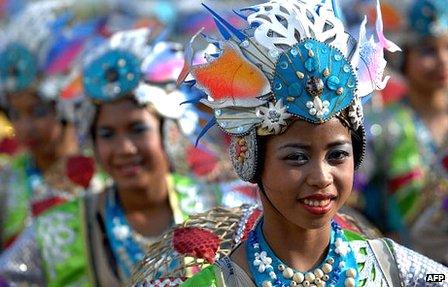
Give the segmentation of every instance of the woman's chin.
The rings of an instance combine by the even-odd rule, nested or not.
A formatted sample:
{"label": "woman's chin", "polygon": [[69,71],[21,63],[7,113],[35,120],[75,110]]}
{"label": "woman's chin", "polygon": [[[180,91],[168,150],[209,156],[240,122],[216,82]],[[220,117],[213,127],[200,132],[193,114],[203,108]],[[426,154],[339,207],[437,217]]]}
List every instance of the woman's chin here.
{"label": "woman's chin", "polygon": [[134,191],[141,190],[145,190],[149,187],[148,186],[147,182],[138,178],[130,178],[129,177],[125,178],[115,179],[115,183],[118,187],[119,189],[130,190],[136,190]]}

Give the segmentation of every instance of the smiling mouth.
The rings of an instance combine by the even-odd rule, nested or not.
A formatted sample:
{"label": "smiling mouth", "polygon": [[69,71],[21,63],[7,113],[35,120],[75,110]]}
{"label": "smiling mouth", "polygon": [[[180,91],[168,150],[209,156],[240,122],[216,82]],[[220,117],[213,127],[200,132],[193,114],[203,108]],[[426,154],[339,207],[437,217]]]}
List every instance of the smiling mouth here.
{"label": "smiling mouth", "polygon": [[338,196],[316,194],[318,195],[314,195],[303,198],[298,200],[300,204],[304,207],[304,209],[314,215],[322,215],[327,213],[332,209],[333,205],[334,202],[337,197]]}
{"label": "smiling mouth", "polygon": [[143,160],[139,159],[134,161],[122,164],[119,164],[115,165],[115,170],[117,170],[118,171],[120,175],[128,177],[129,176],[134,176],[139,172],[143,165]]}

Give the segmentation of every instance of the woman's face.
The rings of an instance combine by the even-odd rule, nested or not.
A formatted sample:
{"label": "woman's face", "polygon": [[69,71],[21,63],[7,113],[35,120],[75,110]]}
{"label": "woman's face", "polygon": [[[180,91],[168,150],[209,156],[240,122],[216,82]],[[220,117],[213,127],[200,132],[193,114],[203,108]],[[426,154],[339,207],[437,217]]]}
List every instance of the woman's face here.
{"label": "woman's face", "polygon": [[405,71],[409,81],[414,85],[423,90],[434,90],[448,88],[448,35],[442,37],[426,39],[417,45],[410,48],[407,55],[406,54],[407,60]]}
{"label": "woman's face", "polygon": [[36,153],[54,150],[61,139],[62,135],[62,126],[56,115],[54,105],[50,103],[44,102],[34,93],[29,91],[24,91],[8,95],[8,110],[9,118],[14,128],[17,137],[20,143],[30,149],[32,153]]}
{"label": "woman's face", "polygon": [[[312,124],[301,120],[297,120],[289,126],[285,133],[268,138],[266,144],[264,168],[262,174],[262,183],[266,193],[272,203],[288,221],[304,229],[313,229],[322,227],[329,223],[340,207],[345,203],[352,189],[354,172],[354,162],[351,135],[349,131],[336,117],[323,124]],[[270,209],[274,212],[273,207],[263,198],[264,209]]]}
{"label": "woman's face", "polygon": [[157,117],[146,108],[138,107],[131,99],[123,99],[121,100],[102,104],[99,109],[95,130],[95,137],[96,151],[100,161],[104,168],[111,176],[120,189],[128,190],[131,189],[136,190],[147,189],[154,182],[165,176],[168,171],[168,164],[166,156],[162,146],[160,131],[159,127],[160,123]]}

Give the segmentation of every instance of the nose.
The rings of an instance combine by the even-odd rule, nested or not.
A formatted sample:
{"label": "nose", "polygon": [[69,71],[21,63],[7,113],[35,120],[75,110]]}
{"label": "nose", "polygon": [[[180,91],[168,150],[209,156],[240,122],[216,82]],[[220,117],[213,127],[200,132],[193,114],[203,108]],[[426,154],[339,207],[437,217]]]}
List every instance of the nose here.
{"label": "nose", "polygon": [[124,155],[135,154],[137,151],[137,147],[133,140],[126,136],[121,136],[117,138],[117,140],[115,148],[118,154]]}
{"label": "nose", "polygon": [[309,172],[306,179],[306,183],[310,186],[319,189],[324,189],[329,186],[333,183],[333,177],[331,173],[331,167],[323,161],[320,161],[313,164],[309,167]]}

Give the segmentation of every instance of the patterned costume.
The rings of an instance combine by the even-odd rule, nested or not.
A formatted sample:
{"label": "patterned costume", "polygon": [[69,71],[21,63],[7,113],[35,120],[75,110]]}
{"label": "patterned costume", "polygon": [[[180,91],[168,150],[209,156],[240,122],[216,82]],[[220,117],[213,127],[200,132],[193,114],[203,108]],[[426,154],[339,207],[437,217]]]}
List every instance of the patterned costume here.
{"label": "patterned costume", "polygon": [[[190,73],[194,79],[192,83],[205,90],[208,96],[199,101],[215,110],[213,122],[231,135],[230,156],[235,170],[243,180],[258,183],[266,201],[271,201],[260,182],[260,138],[267,135],[274,136],[285,131],[294,118],[320,125],[336,116],[351,132],[355,167],[360,167],[364,154],[365,144],[362,101],[364,97],[375,91],[385,87],[388,78],[383,79],[385,64],[383,50],[398,51],[399,47],[384,37],[379,1],[377,7],[376,34],[369,37],[366,32],[366,19],[362,23],[356,38],[345,32],[335,6],[335,1],[304,1],[300,0],[282,1],[272,1],[235,12],[249,23],[244,29],[237,29],[213,10],[205,6],[210,11],[222,35],[220,39],[204,37],[219,50],[209,56],[206,64],[194,65],[191,60],[191,46],[180,80],[185,80]],[[174,254],[182,253],[194,257],[201,254],[203,260],[213,264],[180,285],[190,287],[229,286],[234,287],[259,286],[266,287],[279,286],[423,286],[427,275],[433,273],[447,274],[448,269],[387,239],[368,240],[356,233],[349,231],[334,219],[327,224],[331,226],[326,257],[311,270],[303,272],[290,268],[276,255],[267,242],[261,228],[266,218],[262,217],[255,226],[242,236],[236,236],[236,243],[243,238],[247,270],[233,263],[231,255],[215,262],[212,251],[218,250],[219,244],[230,243],[220,238],[222,230],[216,222],[211,221],[210,225],[217,225],[216,234],[211,226],[198,230],[191,227],[187,231],[181,228],[172,232],[172,245]],[[167,279],[158,278],[158,262],[153,260],[144,283],[137,283],[136,286],[176,286],[177,282],[170,282],[170,273],[166,273]],[[202,234],[206,239],[195,248],[191,240],[175,239],[176,235],[188,232]],[[203,267],[198,260],[191,266]]]}

